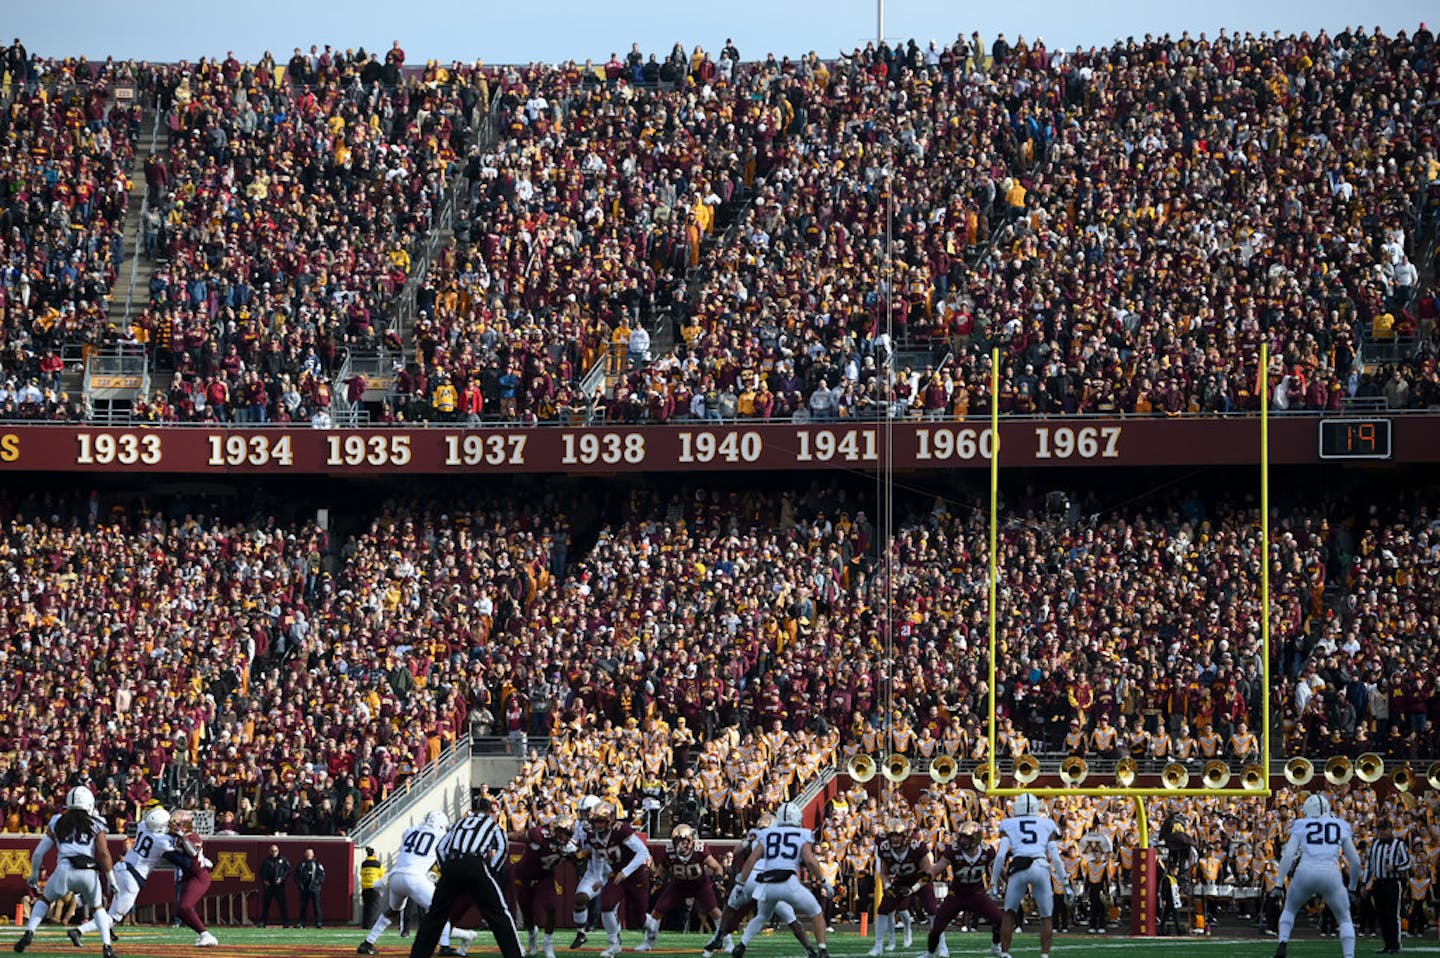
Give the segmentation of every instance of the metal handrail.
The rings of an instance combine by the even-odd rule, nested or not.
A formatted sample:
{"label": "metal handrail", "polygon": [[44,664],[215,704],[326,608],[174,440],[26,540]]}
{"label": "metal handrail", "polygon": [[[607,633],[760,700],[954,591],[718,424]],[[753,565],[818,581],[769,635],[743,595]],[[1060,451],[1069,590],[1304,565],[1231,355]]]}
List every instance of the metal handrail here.
{"label": "metal handrail", "polygon": [[456,741],[454,745],[442,752],[437,760],[430,763],[407,779],[399,789],[360,818],[351,833],[356,846],[362,846],[374,835],[410,810],[427,792],[429,786],[472,758],[472,742],[467,734]]}
{"label": "metal handrail", "polygon": [[[1062,424],[1072,422],[1107,422],[1161,419],[1180,421],[1216,421],[1257,419],[1259,411],[1233,411],[1228,414],[1182,412],[1174,416],[1146,415],[1119,412],[1111,413],[1000,414],[1001,422]],[[402,428],[408,430],[476,430],[550,428],[576,428],[581,424],[575,420],[552,419],[527,424],[489,416],[474,424],[416,419],[394,424],[372,424],[375,429]],[[189,429],[314,429],[309,423],[260,423],[176,421],[161,423],[132,423],[138,428]],[[693,428],[697,421],[687,417],[673,419],[664,423],[647,420],[630,423],[595,423],[597,428],[642,428],[646,429]],[[0,417],[0,422],[37,427],[81,428],[101,424],[93,419],[78,421],[33,420],[21,417]],[[1346,412],[1306,409],[1281,411],[1271,409],[1270,416],[1288,420],[1333,418]],[[787,418],[756,419],[735,417],[724,421],[729,424],[763,428],[795,425]],[[1440,410],[1418,409],[1385,409],[1381,411],[1386,419],[1437,417]],[[878,411],[830,423],[870,424],[885,421]],[[988,415],[972,415],[959,421],[947,412],[938,422],[980,423],[988,420]]]}

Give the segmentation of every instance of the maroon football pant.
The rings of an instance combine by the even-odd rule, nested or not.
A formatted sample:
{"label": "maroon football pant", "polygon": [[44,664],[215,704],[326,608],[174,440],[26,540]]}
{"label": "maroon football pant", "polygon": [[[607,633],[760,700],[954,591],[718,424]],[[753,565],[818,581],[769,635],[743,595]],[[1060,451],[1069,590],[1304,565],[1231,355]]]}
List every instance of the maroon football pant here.
{"label": "maroon football pant", "polygon": [[547,934],[553,933],[556,926],[560,899],[559,883],[552,875],[533,882],[520,879],[512,881],[512,891],[524,929],[539,927]]}
{"label": "maroon football pant", "polygon": [[191,877],[182,883],[177,910],[177,916],[184,925],[199,934],[203,934],[207,930],[196,909],[211,885],[211,874],[209,869],[201,868]]}
{"label": "maroon football pant", "polygon": [[643,928],[645,919],[649,912],[650,873],[648,868],[642,867],[629,877],[618,883],[607,880],[601,894],[601,911],[606,912],[620,909],[620,918],[624,926],[633,930]]}
{"label": "maroon football pant", "polygon": [[928,936],[927,950],[933,954],[938,948],[941,936],[950,923],[962,912],[967,912],[992,925],[997,930],[1004,916],[999,904],[985,892],[952,892],[940,903]]}

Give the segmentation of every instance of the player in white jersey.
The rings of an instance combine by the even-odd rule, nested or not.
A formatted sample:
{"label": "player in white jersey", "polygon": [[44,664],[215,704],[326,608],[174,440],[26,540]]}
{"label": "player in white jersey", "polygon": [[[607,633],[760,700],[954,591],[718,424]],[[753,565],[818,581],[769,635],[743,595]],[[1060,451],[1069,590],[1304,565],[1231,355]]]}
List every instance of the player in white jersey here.
{"label": "player in white jersey", "polygon": [[51,817],[44,836],[33,854],[29,886],[38,892],[43,859],[53,846],[57,853],[56,865],[33,906],[25,930],[14,946],[15,952],[23,952],[33,941],[35,931],[44,919],[52,903],[72,891],[81,904],[94,909],[105,958],[114,958],[110,915],[102,907],[102,887],[114,887],[113,862],[106,843],[106,822],[94,812],[95,802],[93,793],[85,786],[70,789],[66,797],[66,812]]}
{"label": "player in white jersey", "polygon": [[[413,901],[422,909],[429,910],[433,899],[435,883],[433,870],[436,866],[438,847],[449,826],[448,816],[442,811],[430,811],[420,823],[404,832],[396,860],[386,879],[387,906],[357,949],[358,954],[377,955],[376,944],[383,933],[398,916],[408,900]],[[447,922],[441,934],[440,945],[442,954],[451,954],[451,937],[461,939],[462,944],[454,953],[464,955],[477,932],[454,928]]]}
{"label": "player in white jersey", "polygon": [[[774,815],[767,813],[760,816],[755,827],[748,832],[744,841],[736,850],[732,865],[735,877],[713,937],[702,949],[702,958],[710,958],[715,952],[729,952],[733,949],[732,933],[738,927],[741,917],[755,903],[756,873],[763,870],[763,865],[753,869],[749,880],[742,882],[738,877],[753,849],[764,846],[757,844],[759,833],[774,824]],[[793,907],[785,901],[775,902],[774,917],[776,921],[789,927],[797,940],[813,956],[814,950],[807,939],[804,927],[797,919]]]}
{"label": "player in white jersey", "polygon": [[757,914],[731,952],[732,958],[742,958],[749,943],[770,920],[781,903],[789,904],[799,919],[811,921],[819,958],[827,958],[826,926],[822,908],[812,892],[801,883],[798,876],[802,863],[826,888],[826,898],[834,892],[826,883],[814,853],[811,831],[804,827],[802,811],[798,805],[788,802],[779,806],[775,814],[775,824],[757,832],[754,847],[738,878],[742,887],[754,876],[754,897],[757,903]]}
{"label": "player in white jersey", "polygon": [[[137,828],[136,837],[132,845],[115,869],[115,892],[108,911],[112,924],[117,924],[133,910],[137,898],[154,867],[161,864],[166,853],[174,847],[173,837],[169,833],[171,814],[161,806],[148,811]],[[98,914],[78,927],[67,930],[67,935],[76,947],[81,947],[83,934],[95,931],[99,928]]]}
{"label": "player in white jersey", "polygon": [[1003,958],[1008,958],[1014,930],[1015,916],[1028,892],[1034,899],[1040,923],[1040,958],[1048,958],[1052,941],[1054,900],[1051,873],[1062,882],[1068,900],[1074,897],[1058,844],[1059,830],[1054,821],[1044,814],[1040,801],[1033,795],[1026,793],[1017,797],[1012,807],[1012,815],[1000,822],[1001,837],[992,867],[991,882],[992,895],[1002,886],[1002,876],[1006,876],[1000,950]]}
{"label": "player in white jersey", "polygon": [[[1355,892],[1361,873],[1361,867],[1350,824],[1332,816],[1330,799],[1321,793],[1307,797],[1302,807],[1303,818],[1294,821],[1279,864],[1281,880],[1294,868],[1279,923],[1276,958],[1285,958],[1296,915],[1313,897],[1320,896],[1330,909],[1338,924],[1343,958],[1353,958],[1355,950],[1355,931],[1351,915],[1350,896]],[[1339,867],[1339,859],[1343,854],[1349,874],[1348,891]]]}

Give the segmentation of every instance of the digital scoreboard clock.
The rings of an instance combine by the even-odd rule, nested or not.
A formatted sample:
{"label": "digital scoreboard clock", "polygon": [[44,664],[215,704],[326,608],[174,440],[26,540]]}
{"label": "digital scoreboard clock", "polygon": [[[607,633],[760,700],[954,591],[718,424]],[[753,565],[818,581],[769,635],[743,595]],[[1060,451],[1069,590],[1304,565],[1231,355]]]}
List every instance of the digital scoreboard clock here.
{"label": "digital scoreboard clock", "polygon": [[1392,455],[1392,425],[1390,419],[1370,418],[1347,418],[1343,419],[1322,419],[1319,424],[1319,458],[1324,459],[1390,459]]}

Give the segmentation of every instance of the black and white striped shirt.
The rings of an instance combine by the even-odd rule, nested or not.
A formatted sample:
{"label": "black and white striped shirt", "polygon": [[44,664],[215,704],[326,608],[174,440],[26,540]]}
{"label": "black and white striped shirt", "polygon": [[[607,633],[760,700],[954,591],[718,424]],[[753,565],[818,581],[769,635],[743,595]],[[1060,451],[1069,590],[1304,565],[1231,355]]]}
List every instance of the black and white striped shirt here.
{"label": "black and white striped shirt", "polygon": [[504,864],[508,848],[505,834],[491,818],[483,814],[471,814],[452,826],[441,840],[437,854],[441,863],[468,856],[480,857],[493,869],[497,870]]}
{"label": "black and white striped shirt", "polygon": [[1411,856],[1405,844],[1398,838],[1377,840],[1370,849],[1367,861],[1366,874],[1368,880],[1403,879],[1411,867]]}

